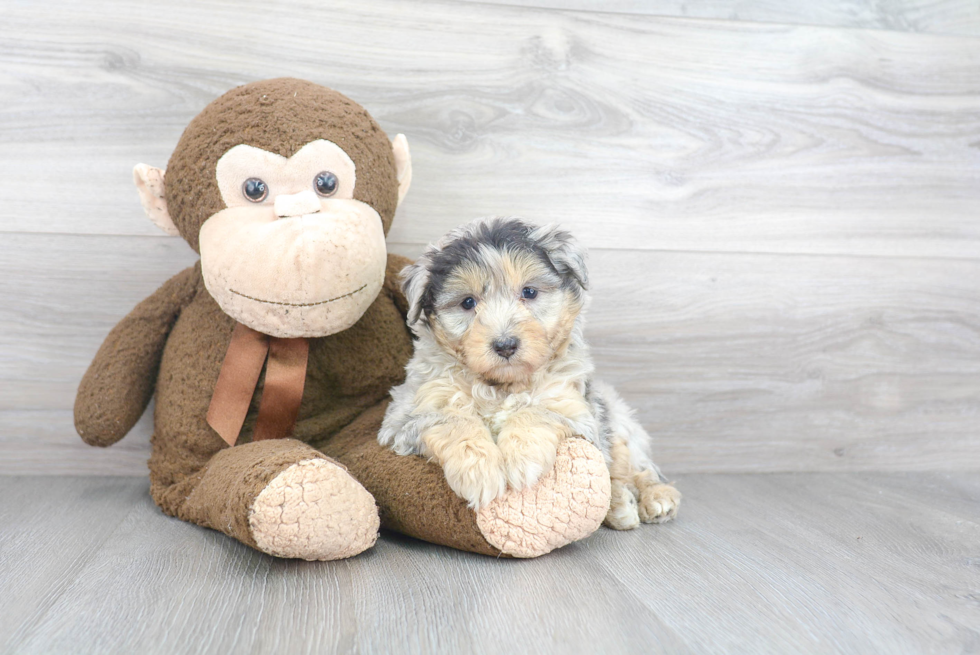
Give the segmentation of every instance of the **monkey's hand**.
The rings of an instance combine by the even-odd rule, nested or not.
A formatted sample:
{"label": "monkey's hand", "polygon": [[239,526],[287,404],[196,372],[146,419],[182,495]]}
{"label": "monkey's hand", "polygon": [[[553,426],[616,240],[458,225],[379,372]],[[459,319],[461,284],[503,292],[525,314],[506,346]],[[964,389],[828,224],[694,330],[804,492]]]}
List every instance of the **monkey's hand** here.
{"label": "monkey's hand", "polygon": [[166,282],[153,294],[139,304],[115,326],[106,338],[81,381],[74,405],[75,429],[87,444],[99,446],[109,446],[121,439],[135,424],[145,410],[154,392],[156,377],[166,340],[181,310],[195,295],[200,274],[198,264],[182,271]]}
{"label": "monkey's hand", "polygon": [[478,509],[505,493],[507,480],[501,451],[493,441],[492,436],[483,422],[475,418],[455,416],[429,427],[421,436],[425,454],[432,457],[441,465],[445,477],[451,489],[458,495],[467,501],[471,508]]}
{"label": "monkey's hand", "polygon": [[518,490],[534,485],[542,475],[550,471],[555,461],[558,445],[562,440],[571,436],[571,431],[568,426],[549,411],[531,407],[520,411],[509,417],[499,433],[497,445],[502,453],[508,482],[513,489]]}

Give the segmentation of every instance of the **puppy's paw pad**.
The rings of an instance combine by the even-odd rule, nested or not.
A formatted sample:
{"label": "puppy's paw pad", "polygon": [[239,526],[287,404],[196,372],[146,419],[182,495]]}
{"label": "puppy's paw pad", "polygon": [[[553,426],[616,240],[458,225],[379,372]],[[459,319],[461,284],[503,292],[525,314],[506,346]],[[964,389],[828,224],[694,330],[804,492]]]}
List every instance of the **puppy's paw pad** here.
{"label": "puppy's paw pad", "polygon": [[607,527],[618,530],[630,530],[639,526],[640,522],[638,503],[633,493],[625,485],[615,480],[612,484],[610,508],[603,522]]}
{"label": "puppy's paw pad", "polygon": [[639,519],[645,523],[662,523],[675,518],[681,499],[681,493],[670,484],[656,483],[640,489],[638,506]]}

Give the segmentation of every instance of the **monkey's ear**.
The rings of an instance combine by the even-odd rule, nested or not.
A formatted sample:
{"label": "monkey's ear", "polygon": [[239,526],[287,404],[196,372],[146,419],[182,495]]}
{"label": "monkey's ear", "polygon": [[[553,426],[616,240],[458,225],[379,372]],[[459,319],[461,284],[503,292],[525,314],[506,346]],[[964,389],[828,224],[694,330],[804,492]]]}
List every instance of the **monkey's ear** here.
{"label": "monkey's ear", "polygon": [[147,215],[157,227],[170,236],[179,236],[179,231],[170,216],[167,207],[165,196],[164,170],[143,164],[137,164],[133,171],[133,176],[140,198],[141,203]]}
{"label": "monkey's ear", "polygon": [[410,186],[412,178],[412,166],[410,153],[407,139],[404,134],[399,134],[393,139],[392,144],[396,166],[396,173],[398,184],[398,204],[400,205]]}
{"label": "monkey's ear", "polygon": [[402,281],[402,289],[408,301],[409,307],[406,321],[410,327],[415,325],[421,317],[423,296],[428,285],[429,279],[429,273],[423,257],[417,262],[407,266],[399,273]]}

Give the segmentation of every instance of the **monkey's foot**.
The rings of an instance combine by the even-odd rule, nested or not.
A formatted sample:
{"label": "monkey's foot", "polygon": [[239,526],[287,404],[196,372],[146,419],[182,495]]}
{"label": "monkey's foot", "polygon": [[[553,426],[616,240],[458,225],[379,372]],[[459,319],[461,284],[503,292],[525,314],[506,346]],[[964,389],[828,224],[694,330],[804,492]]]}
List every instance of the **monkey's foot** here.
{"label": "monkey's foot", "polygon": [[377,539],[380,521],[374,499],[343,467],[327,459],[315,458],[301,461],[283,470],[257,495],[249,514],[249,525],[258,549],[274,556],[310,560],[334,560],[354,556],[372,546]]}
{"label": "monkey's foot", "polygon": [[510,491],[480,509],[477,514],[477,525],[488,543],[506,555],[518,558],[536,557],[590,535],[600,526],[609,509],[610,499],[610,478],[602,453],[591,444],[579,437],[563,441],[559,446],[553,468],[534,485],[518,491]]}

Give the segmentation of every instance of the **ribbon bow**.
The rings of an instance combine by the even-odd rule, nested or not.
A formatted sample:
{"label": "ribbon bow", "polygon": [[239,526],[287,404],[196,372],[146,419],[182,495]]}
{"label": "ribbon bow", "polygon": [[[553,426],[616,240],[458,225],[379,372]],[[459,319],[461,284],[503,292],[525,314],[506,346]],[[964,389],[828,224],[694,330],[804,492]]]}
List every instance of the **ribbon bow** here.
{"label": "ribbon bow", "polygon": [[279,338],[270,336],[238,323],[235,328],[219,374],[207,414],[207,422],[231,447],[236,443],[242,427],[264,363],[268,359],[263,392],[252,441],[290,437],[295,426],[304,389],[309,349],[307,338]]}

